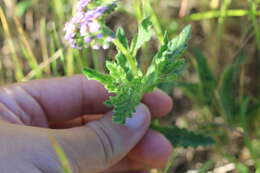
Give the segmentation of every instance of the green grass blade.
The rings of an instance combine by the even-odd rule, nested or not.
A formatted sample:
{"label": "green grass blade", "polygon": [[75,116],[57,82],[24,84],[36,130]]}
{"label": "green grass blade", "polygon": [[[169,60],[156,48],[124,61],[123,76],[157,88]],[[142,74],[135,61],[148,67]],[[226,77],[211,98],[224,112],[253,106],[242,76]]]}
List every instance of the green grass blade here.
{"label": "green grass blade", "polygon": [[[43,61],[47,61],[49,56],[47,39],[48,32],[47,31],[47,23],[45,18],[43,16],[40,20],[40,29],[39,33],[40,41],[41,52]],[[50,66],[48,66],[45,68],[45,72],[49,75],[51,73],[50,68]]]}
{"label": "green grass blade", "polygon": [[[196,21],[207,20],[221,17],[221,11],[217,10],[211,10],[213,11],[208,11],[200,12],[192,14],[191,15],[184,18],[185,20],[192,21]],[[248,10],[240,9],[229,9],[231,10],[227,10],[225,14],[225,17],[241,17],[250,15]],[[256,14],[256,16],[260,16],[260,11],[257,11]]]}
{"label": "green grass blade", "polygon": [[208,106],[212,105],[213,99],[214,91],[217,86],[215,78],[213,75],[213,72],[212,72],[210,67],[209,66],[206,58],[198,48],[195,48],[194,51],[194,55],[196,62],[196,71],[197,71],[199,76],[200,82],[199,84],[201,97],[200,100],[204,102],[204,104],[208,105]]}
{"label": "green grass blade", "polygon": [[23,70],[23,65],[17,54],[15,45],[13,41],[10,29],[6,18],[4,12],[2,8],[0,6],[0,19],[2,23],[4,33],[7,40],[8,45],[11,52],[12,58],[12,62],[14,65],[14,71],[16,80],[19,81],[24,77]]}
{"label": "green grass blade", "polygon": [[226,18],[228,9],[232,2],[232,0],[224,0],[224,1],[221,6],[220,13],[221,16],[219,17],[218,21],[217,36],[219,43],[222,36],[224,29],[225,20]]}
{"label": "green grass blade", "polygon": [[257,49],[260,50],[260,33],[259,22],[256,20],[258,20],[257,17],[257,9],[259,2],[260,1],[254,0],[248,0],[249,6],[250,7],[249,12],[249,16],[252,21],[254,27],[254,31],[256,36],[256,41]]}
{"label": "green grass blade", "polygon": [[187,129],[176,127],[178,126],[164,126],[156,124],[152,124],[151,127],[152,129],[157,131],[163,134],[171,143],[174,147],[178,147],[176,146],[183,147],[191,147],[195,148],[201,146],[210,146],[214,144],[214,140],[210,137],[202,134],[191,132],[193,131],[188,131]]}
{"label": "green grass blade", "polygon": [[221,76],[219,88],[219,99],[220,105],[225,116],[227,121],[233,124],[236,118],[236,103],[234,97],[234,83],[236,76],[237,73],[241,64],[245,61],[246,57],[243,55],[239,55],[241,56],[237,57],[234,63],[230,65],[226,68]]}
{"label": "green grass blade", "polygon": [[29,72],[22,80],[23,81],[27,81],[35,78],[36,75],[40,72],[44,71],[45,68],[50,66],[50,64],[54,63],[60,58],[62,54],[62,50],[61,49],[59,50],[58,51],[54,53],[54,55],[45,61],[40,64],[39,67]]}
{"label": "green grass blade", "polygon": [[73,173],[70,163],[65,153],[58,143],[56,139],[53,137],[51,137],[49,138],[53,148],[60,162],[62,169],[63,173]]}
{"label": "green grass blade", "polygon": [[[19,19],[15,16],[13,17],[15,25],[19,34],[22,45],[21,46],[25,59],[27,60],[29,65],[31,69],[36,70],[38,68],[38,64],[37,59],[35,56],[31,46],[23,29]],[[37,78],[40,78],[42,75],[40,70],[38,74],[37,73]]]}

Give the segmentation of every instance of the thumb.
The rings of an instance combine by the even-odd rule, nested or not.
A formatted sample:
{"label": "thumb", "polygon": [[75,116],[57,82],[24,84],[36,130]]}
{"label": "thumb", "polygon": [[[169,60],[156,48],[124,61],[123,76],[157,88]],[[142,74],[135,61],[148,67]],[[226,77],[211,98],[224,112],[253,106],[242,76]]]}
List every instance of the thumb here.
{"label": "thumb", "polygon": [[128,118],[125,125],[120,125],[116,124],[111,121],[112,117],[112,113],[108,113],[105,117],[99,120],[89,123],[83,127],[76,128],[67,130],[55,131],[55,135],[59,141],[64,150],[67,154],[70,161],[72,165],[79,173],[84,172],[101,172],[110,167],[121,160],[138,142],[143,137],[149,126],[150,122],[150,113],[148,109],[144,104],[140,104],[136,109],[136,113],[134,113],[132,118]]}

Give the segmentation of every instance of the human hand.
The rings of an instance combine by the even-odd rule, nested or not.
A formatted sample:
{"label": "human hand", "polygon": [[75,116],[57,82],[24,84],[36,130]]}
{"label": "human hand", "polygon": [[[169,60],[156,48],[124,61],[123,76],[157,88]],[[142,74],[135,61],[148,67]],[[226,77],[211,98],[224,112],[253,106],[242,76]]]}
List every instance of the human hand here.
{"label": "human hand", "polygon": [[[111,110],[102,103],[110,96],[102,86],[94,81],[87,80],[82,76],[75,76],[68,78],[49,79],[16,84],[0,88],[0,167],[1,173],[19,173],[23,172],[40,173],[60,173],[60,167],[59,161],[52,148],[49,138],[51,136],[55,137],[69,158],[72,167],[75,173],[114,172],[145,171],[154,168],[160,168],[165,165],[171,153],[172,149],[170,144],[163,136],[158,133],[148,129],[151,116],[156,117],[161,117],[168,113],[172,107],[172,101],[167,95],[158,90],[146,95],[143,99],[143,104],[139,105],[136,112],[132,118],[127,120],[126,125],[118,125],[111,122]],[[104,116],[96,121],[96,117]],[[89,123],[84,124],[82,120]],[[92,119],[93,121],[87,122]]]}

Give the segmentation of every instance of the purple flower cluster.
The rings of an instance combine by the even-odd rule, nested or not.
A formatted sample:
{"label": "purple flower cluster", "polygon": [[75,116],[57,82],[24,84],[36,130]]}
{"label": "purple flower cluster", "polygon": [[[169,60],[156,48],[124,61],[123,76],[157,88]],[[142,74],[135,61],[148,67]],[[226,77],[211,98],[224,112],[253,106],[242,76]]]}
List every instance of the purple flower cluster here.
{"label": "purple flower cluster", "polygon": [[68,22],[65,25],[64,32],[65,30],[65,38],[68,43],[74,48],[80,49],[86,47],[91,47],[94,49],[98,49],[102,48],[105,49],[109,48],[109,45],[113,40],[112,36],[104,34],[102,30],[104,26],[104,22],[103,20],[104,16],[108,9],[107,5],[98,6],[92,9],[89,7],[91,3],[92,7],[93,5],[91,1],[92,0],[80,0],[77,5],[77,11],[74,17]]}

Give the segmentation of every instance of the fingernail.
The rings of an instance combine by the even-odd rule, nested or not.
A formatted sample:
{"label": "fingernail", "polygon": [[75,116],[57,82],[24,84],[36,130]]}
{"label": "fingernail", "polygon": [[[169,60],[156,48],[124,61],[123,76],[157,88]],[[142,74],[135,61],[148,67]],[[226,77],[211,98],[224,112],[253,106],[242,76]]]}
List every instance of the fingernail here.
{"label": "fingernail", "polygon": [[143,104],[140,104],[136,109],[136,111],[131,118],[127,118],[125,126],[126,125],[128,128],[133,129],[138,129],[144,125],[147,124],[149,124],[150,118],[150,112],[147,107]]}

